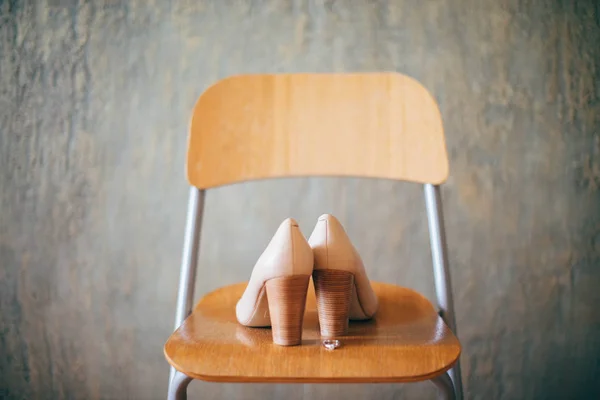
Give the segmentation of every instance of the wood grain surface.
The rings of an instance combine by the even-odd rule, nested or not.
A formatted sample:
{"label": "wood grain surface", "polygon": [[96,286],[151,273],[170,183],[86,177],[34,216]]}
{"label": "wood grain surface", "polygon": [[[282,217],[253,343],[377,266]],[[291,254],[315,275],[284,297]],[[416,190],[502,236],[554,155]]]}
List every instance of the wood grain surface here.
{"label": "wood grain surface", "polygon": [[[237,74],[261,73],[398,71],[421,81],[439,104],[446,135],[450,172],[443,194],[465,388],[469,399],[599,399],[600,288],[600,34],[598,1],[451,0],[249,1],[0,0],[0,397],[15,399],[164,399],[169,369],[161,349],[172,331],[187,197],[185,162],[189,115],[199,95],[218,79]],[[325,178],[260,181],[215,189],[207,194],[197,291],[198,297],[219,287],[248,279],[253,265],[282,219],[293,216],[308,235],[322,212],[339,217],[363,258],[370,278],[418,290],[433,301],[434,294],[422,189],[419,185],[377,180]],[[300,385],[290,384],[229,384],[192,382],[190,399],[435,399],[436,392],[431,384]]]}
{"label": "wood grain surface", "polygon": [[192,115],[187,162],[187,174],[189,183],[202,189],[257,179],[308,176],[338,176],[393,179],[422,183],[442,184],[448,177],[448,160],[441,117],[437,105],[425,87],[410,77],[394,73],[370,73],[366,74],[259,74],[228,77],[216,83],[200,96]]}
{"label": "wood grain surface", "polygon": [[165,354],[171,364],[184,373],[197,379],[220,382],[355,383],[410,382],[428,379],[450,368],[460,354],[460,344],[426,298],[412,290],[389,284],[372,283],[381,305],[376,317],[370,321],[352,321],[347,335],[338,337],[343,346],[333,351],[323,348],[318,322],[314,288],[312,282],[308,291],[302,345],[286,348],[272,344],[271,329],[243,327],[236,321],[235,306],[246,286],[246,282],[218,289],[202,298],[192,314],[165,344]]}

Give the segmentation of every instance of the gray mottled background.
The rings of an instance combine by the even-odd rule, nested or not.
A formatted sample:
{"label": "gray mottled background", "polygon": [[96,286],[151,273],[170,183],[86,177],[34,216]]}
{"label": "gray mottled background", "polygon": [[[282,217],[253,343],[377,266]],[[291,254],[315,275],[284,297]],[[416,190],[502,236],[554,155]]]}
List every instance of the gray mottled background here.
{"label": "gray mottled background", "polygon": [[[438,99],[446,127],[451,173],[444,195],[465,384],[470,399],[600,399],[600,7],[597,1],[438,0],[418,1],[303,1],[279,0],[247,1],[85,0],[0,1],[0,398],[159,399],[166,395],[168,368],[161,349],[172,328],[187,195],[184,164],[188,118],[196,97],[214,81],[231,74],[250,72],[400,71],[419,79]],[[248,278],[254,262],[283,218],[294,216],[308,235],[318,215],[331,211],[343,221],[368,265],[370,277],[415,288],[434,298],[421,187],[411,184],[353,179],[314,178],[250,183],[216,189],[208,193],[197,294]],[[406,385],[229,385],[195,382],[191,386],[192,398],[305,399],[387,399],[435,397],[435,390],[426,383]]]}

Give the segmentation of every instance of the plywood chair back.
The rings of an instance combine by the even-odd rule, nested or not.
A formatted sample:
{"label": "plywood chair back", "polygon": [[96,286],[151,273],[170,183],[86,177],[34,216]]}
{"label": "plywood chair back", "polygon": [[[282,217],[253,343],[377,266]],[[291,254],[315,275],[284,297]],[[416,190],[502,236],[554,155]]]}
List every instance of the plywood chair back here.
{"label": "plywood chair back", "polygon": [[191,185],[204,189],[249,180],[298,176],[349,176],[396,179],[422,183],[439,184],[446,180],[448,173],[448,161],[441,118],[436,102],[424,87],[414,79],[397,73],[373,73],[369,74],[288,74],[235,76],[220,81],[206,90],[195,106],[191,123],[187,160],[187,176]]}

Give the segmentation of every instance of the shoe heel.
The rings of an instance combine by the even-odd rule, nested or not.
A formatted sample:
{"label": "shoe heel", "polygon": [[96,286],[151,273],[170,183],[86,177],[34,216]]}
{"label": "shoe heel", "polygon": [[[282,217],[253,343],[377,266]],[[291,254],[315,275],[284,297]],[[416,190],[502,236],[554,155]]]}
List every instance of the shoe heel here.
{"label": "shoe heel", "polygon": [[314,270],[313,275],[321,336],[326,337],[344,336],[348,330],[349,312],[354,284],[354,275],[350,272],[338,270]]}
{"label": "shoe heel", "polygon": [[273,342],[278,345],[285,346],[300,345],[302,337],[302,330],[307,293],[310,276],[292,276],[288,277],[274,278],[266,281],[266,291],[272,328],[272,332]]}

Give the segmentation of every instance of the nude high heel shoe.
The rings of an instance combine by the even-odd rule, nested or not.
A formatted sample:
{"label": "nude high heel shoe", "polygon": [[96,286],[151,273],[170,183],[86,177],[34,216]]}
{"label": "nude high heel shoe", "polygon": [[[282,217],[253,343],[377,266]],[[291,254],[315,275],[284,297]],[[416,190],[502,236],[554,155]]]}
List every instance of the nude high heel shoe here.
{"label": "nude high heel shoe", "polygon": [[251,327],[265,327],[272,326],[273,342],[279,345],[286,346],[301,344],[302,328],[308,286],[314,263],[312,250],[300,230],[295,220],[287,218],[279,227],[275,234],[255,265],[249,282],[242,296],[236,306],[236,317],[240,324]]}
{"label": "nude high heel shoe", "polygon": [[308,241],[313,251],[315,264],[313,274],[319,322],[322,336],[327,337],[341,336],[347,333],[349,319],[358,320],[364,320],[372,318],[378,309],[378,299],[370,284],[361,258],[351,242],[340,222],[333,215],[323,214],[319,219]]}

